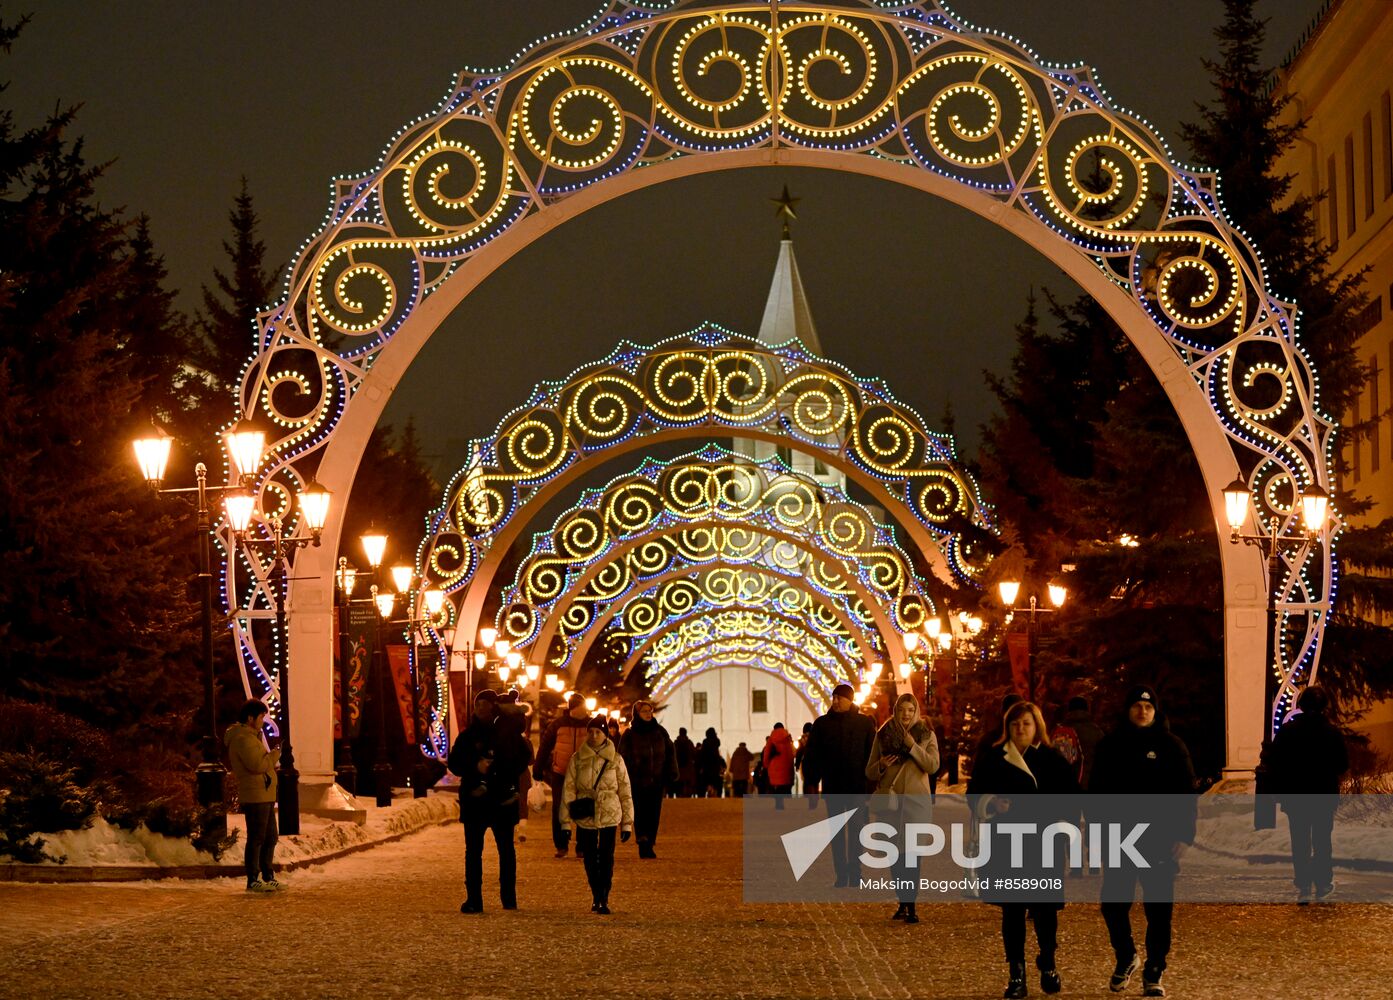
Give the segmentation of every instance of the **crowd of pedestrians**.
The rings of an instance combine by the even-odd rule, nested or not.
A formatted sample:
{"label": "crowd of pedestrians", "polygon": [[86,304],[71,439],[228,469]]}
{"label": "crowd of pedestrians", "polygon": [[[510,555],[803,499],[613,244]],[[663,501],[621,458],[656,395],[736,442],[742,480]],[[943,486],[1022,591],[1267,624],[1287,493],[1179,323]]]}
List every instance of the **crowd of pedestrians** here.
{"label": "crowd of pedestrians", "polygon": [[[938,741],[914,694],[901,694],[881,727],[857,708],[850,685],[834,688],[829,711],[804,726],[798,740],[777,722],[757,753],[741,741],[727,758],[713,727],[697,745],[682,727],[673,740],[646,699],[633,703],[627,730],[603,715],[592,717],[577,694],[545,729],[535,755],[527,731],[527,709],[512,692],[481,691],[448,756],[447,769],[459,778],[460,820],[465,834],[465,913],[483,913],[482,854],[491,833],[499,859],[499,900],[504,910],[517,908],[515,826],[527,815],[530,781],[549,786],[556,858],[568,856],[573,825],[596,915],[608,914],[617,844],[636,838],[639,859],[655,859],[664,797],[771,794],[779,810],[799,780],[812,808],[820,796],[839,796],[828,810],[856,809],[830,843],[837,888],[861,885],[860,836],[874,802],[875,818],[901,828],[931,821],[935,780],[943,764]],[[1196,778],[1187,746],[1170,730],[1155,688],[1140,684],[1125,694],[1122,717],[1107,734],[1095,723],[1084,698],[1071,698],[1051,733],[1040,707],[1011,693],[1003,699],[999,720],[987,724],[973,756],[966,793],[974,824],[1028,824],[1040,832],[1054,824],[1119,820],[1147,824],[1136,845],[1145,864],[1113,859],[1103,869],[1100,908],[1115,961],[1108,987],[1121,993],[1140,968],[1144,996],[1164,997],[1162,982],[1173,939],[1174,890],[1184,847],[1195,840],[1197,817]],[[1331,839],[1340,781],[1350,764],[1342,735],[1329,718],[1330,699],[1320,687],[1306,688],[1262,757],[1267,787],[1288,817],[1294,881],[1301,905],[1327,897],[1333,889]],[[1027,939],[1033,926],[1040,988],[1049,995],[1063,989],[1057,961],[1066,851],[1045,868],[1038,833],[1025,835],[1019,855],[1039,863],[1011,864],[1008,852],[992,851],[984,867],[982,901],[999,907],[1008,980],[1004,998],[1027,997]],[[273,868],[278,755],[261,735],[268,707],[249,700],[224,737],[247,825],[244,861],[249,891],[279,891]],[[893,869],[898,906],[891,919],[917,925],[917,874],[903,851]],[[1058,890],[1021,903],[993,887],[999,875],[1056,884]],[[1144,924],[1143,948],[1138,949],[1130,915],[1139,893]]]}

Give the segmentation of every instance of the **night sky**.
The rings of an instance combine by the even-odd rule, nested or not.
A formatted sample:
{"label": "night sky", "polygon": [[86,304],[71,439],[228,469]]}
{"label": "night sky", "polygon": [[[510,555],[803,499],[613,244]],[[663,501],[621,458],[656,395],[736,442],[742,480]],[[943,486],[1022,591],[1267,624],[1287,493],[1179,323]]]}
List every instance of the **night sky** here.
{"label": "night sky", "polygon": [[[962,451],[971,453],[993,406],[981,370],[1005,371],[1028,290],[1045,285],[1069,297],[1076,289],[1053,265],[978,217],[898,185],[834,172],[772,168],[702,176],[646,189],[575,218],[510,261],[459,307],[416,360],[389,407],[386,419],[399,424],[414,415],[432,459],[443,473],[461,464],[466,439],[486,432],[538,382],[605,355],[622,337],[650,343],[710,321],[755,334],[777,251],[778,230],[770,200],[785,182],[801,200],[794,244],[825,352],[863,375],[880,375],[935,425],[951,397]],[[441,3],[71,2],[50,0],[25,7],[36,15],[0,71],[18,127],[33,125],[58,102],[84,104],[76,126],[92,161],[115,160],[100,188],[105,204],[150,213],[154,237],[189,310],[221,258],[227,214],[242,174],[249,176],[271,262],[287,262],[322,220],[331,176],[369,171],[398,126],[434,107],[461,68],[498,68],[535,37],[588,22],[598,0],[475,0]],[[1011,0],[960,0],[951,7],[966,20],[1020,37],[1045,59],[1068,65],[1090,63],[1115,102],[1148,118],[1175,147],[1178,126],[1210,92],[1200,58],[1215,53],[1212,29],[1223,15],[1221,0],[1086,4]],[[1279,62],[1321,6],[1320,0],[1266,0],[1268,62]]]}

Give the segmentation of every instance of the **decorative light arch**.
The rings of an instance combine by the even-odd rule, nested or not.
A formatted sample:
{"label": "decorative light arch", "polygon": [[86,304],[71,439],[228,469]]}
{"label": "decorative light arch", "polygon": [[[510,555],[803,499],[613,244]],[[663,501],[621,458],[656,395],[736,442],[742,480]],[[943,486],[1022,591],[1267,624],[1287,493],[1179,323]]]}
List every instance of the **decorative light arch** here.
{"label": "decorative light arch", "polygon": [[820,591],[845,595],[854,591],[884,607],[895,629],[901,632],[919,629],[934,610],[925,583],[916,576],[910,556],[898,547],[893,532],[840,490],[795,472],[778,456],[758,462],[713,444],[668,462],[646,459],[638,470],[585,493],[577,504],[557,517],[549,531],[535,535],[531,551],[520,564],[512,584],[502,592],[496,625],[517,645],[531,645],[550,622],[563,637],[584,630],[596,601],[611,599],[681,559],[694,564],[724,557],[763,562],[789,572],[804,572]]}
{"label": "decorative light arch", "polygon": [[771,636],[806,652],[811,658],[825,664],[835,663],[840,669],[833,672],[833,676],[852,682],[861,676],[861,667],[852,664],[858,658],[854,649],[846,650],[797,619],[764,608],[756,610],[748,606],[722,609],[700,608],[666,622],[650,633],[631,635],[644,641],[633,643],[633,649],[620,674],[625,677],[640,664],[646,664],[646,676],[651,677],[662,671],[663,667],[685,651],[705,645],[718,638]]}
{"label": "decorative light arch", "polygon": [[824,680],[813,663],[797,649],[780,642],[731,639],[689,652],[669,665],[663,673],[653,679],[652,696],[657,700],[684,681],[711,670],[742,666],[762,671],[782,678],[800,692],[815,712],[821,713],[831,701],[831,689],[836,685]]}
{"label": "decorative light arch", "polygon": [[635,595],[615,615],[615,634],[629,642],[632,651],[624,669],[626,673],[637,663],[645,648],[654,638],[690,619],[718,615],[728,612],[746,612],[763,618],[796,622],[836,650],[849,661],[873,662],[875,635],[867,625],[852,617],[852,631],[818,593],[804,588],[785,586],[782,580],[770,580],[768,588],[733,599],[724,594],[713,596],[707,593],[700,577],[677,580]]}
{"label": "decorative light arch", "polygon": [[[817,167],[879,176],[951,201],[1012,232],[1070,274],[1119,324],[1165,388],[1192,444],[1222,532],[1221,488],[1238,474],[1249,484],[1260,526],[1296,526],[1296,492],[1313,483],[1329,488],[1334,422],[1317,408],[1317,383],[1295,336],[1295,309],[1267,291],[1261,259],[1222,212],[1216,177],[1180,166],[1148,124],[1112,104],[1088,68],[1048,65],[1015,39],[973,28],[935,2],[700,0],[641,6],[614,0],[588,25],[543,39],[502,71],[465,73],[439,106],[401,129],[372,173],[337,179],[326,221],[289,268],[285,300],[259,315],[256,346],[239,388],[240,413],[273,433],[257,489],[293,492],[311,476],[345,497],[367,440],[402,373],[451,309],[509,257],[571,217],[641,187],[710,170],[770,166]],[[1280,717],[1315,670],[1336,579],[1331,531],[1316,545],[1283,551],[1272,589],[1279,606],[1278,663],[1265,665],[1262,621],[1268,587],[1260,554],[1245,547],[1220,547],[1225,582],[1227,751],[1230,769],[1251,769],[1262,738],[1263,676],[1271,668],[1279,679],[1271,717]],[[289,591],[291,656],[306,779],[330,774],[331,565],[342,522],[341,506],[326,526],[326,548],[301,551]],[[269,596],[261,585],[246,604],[264,606]],[[1099,180],[1089,168],[1096,156],[1106,166]],[[261,655],[245,644],[243,665]]]}

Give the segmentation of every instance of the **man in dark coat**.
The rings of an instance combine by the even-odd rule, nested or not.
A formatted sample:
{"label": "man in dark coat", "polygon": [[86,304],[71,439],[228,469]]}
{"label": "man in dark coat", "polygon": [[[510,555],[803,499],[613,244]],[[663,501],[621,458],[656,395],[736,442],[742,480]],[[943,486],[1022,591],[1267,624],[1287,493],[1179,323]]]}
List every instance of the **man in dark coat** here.
{"label": "man in dark coat", "polygon": [[[1169,730],[1153,687],[1141,684],[1128,693],[1125,704],[1126,718],[1098,744],[1088,792],[1092,795],[1128,796],[1125,808],[1116,798],[1088,810],[1088,819],[1150,824],[1135,846],[1151,867],[1142,869],[1125,860],[1118,866],[1104,866],[1101,908],[1117,963],[1109,987],[1117,993],[1126,988],[1139,963],[1131,928],[1130,912],[1138,883],[1141,887],[1146,926],[1143,984],[1145,996],[1165,996],[1161,981],[1171,943],[1174,888],[1182,846],[1194,842],[1197,815],[1194,771],[1187,746]],[[1136,796],[1154,796],[1149,802]]]}
{"label": "man in dark coat", "polygon": [[852,801],[828,802],[829,811],[840,811],[854,805],[857,811],[831,842],[837,887],[857,887],[860,879],[860,833],[866,821],[865,805],[871,790],[866,774],[866,767],[876,735],[875,721],[857,711],[853,701],[853,690],[849,684],[840,684],[833,691],[831,710],[814,721],[804,761],[805,780],[809,786],[819,788],[823,795],[853,796]]}
{"label": "man in dark coat", "polygon": [[678,736],[674,742],[674,749],[679,777],[677,786],[673,792],[679,797],[691,797],[694,793],[696,781],[696,746],[688,735],[685,727],[680,727]]}
{"label": "man in dark coat", "polygon": [[493,690],[482,690],[476,698],[473,715],[468,725],[458,735],[447,760],[448,770],[459,776],[460,819],[464,827],[466,847],[465,864],[466,900],[460,907],[462,913],[482,913],[482,851],[486,831],[492,830],[499,857],[500,896],[503,909],[517,909],[514,828],[518,820],[519,778],[532,761],[532,745],[510,724],[499,725],[498,696]]}
{"label": "man in dark coat", "polygon": [[1288,818],[1294,873],[1299,905],[1308,905],[1312,896],[1322,900],[1333,891],[1332,834],[1341,778],[1349,766],[1347,748],[1339,731],[1327,718],[1329,700],[1324,690],[1315,685],[1307,687],[1297,699],[1297,712],[1289,716],[1277,732],[1264,758],[1275,794]]}
{"label": "man in dark coat", "polygon": [[634,826],[640,858],[657,858],[654,848],[660,820],[662,801],[666,788],[676,782],[678,775],[675,748],[666,730],[654,717],[654,705],[645,699],[634,702],[629,727],[621,738],[618,749],[628,772],[634,805]]}

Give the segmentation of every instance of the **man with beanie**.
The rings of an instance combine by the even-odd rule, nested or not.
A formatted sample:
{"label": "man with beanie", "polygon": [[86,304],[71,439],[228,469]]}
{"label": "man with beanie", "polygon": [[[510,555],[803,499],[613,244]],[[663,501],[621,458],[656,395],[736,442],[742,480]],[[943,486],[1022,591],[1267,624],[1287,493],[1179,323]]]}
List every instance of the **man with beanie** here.
{"label": "man with beanie", "polygon": [[[1140,808],[1132,802],[1119,819],[1149,824],[1136,846],[1151,867],[1141,868],[1124,860],[1120,866],[1105,866],[1100,906],[1117,963],[1108,986],[1114,992],[1125,990],[1138,966],[1138,955],[1131,928],[1130,913],[1136,889],[1140,882],[1146,926],[1143,996],[1165,997],[1161,981],[1171,943],[1175,885],[1182,846],[1194,842],[1197,817],[1194,773],[1188,748],[1168,727],[1153,687],[1140,684],[1127,693],[1124,720],[1096,746],[1096,758],[1090,777],[1089,794],[1116,796],[1155,795],[1154,803]],[[1107,819],[1121,810],[1106,805],[1100,810],[1089,809],[1089,818]]]}
{"label": "man with beanie", "polygon": [[[465,914],[482,913],[482,857],[485,832],[492,830],[499,859],[500,900],[504,909],[517,909],[514,829],[518,821],[519,779],[531,762],[532,747],[512,720],[501,722],[498,694],[485,688],[476,696],[473,717],[457,737],[446,762],[450,771],[459,777],[460,820],[464,826],[466,899],[459,909]],[[516,706],[505,706],[511,712],[521,714]]]}
{"label": "man with beanie", "polygon": [[533,774],[535,780],[549,782],[552,795],[552,833],[557,858],[566,858],[570,841],[570,824],[561,820],[561,794],[567,765],[575,752],[585,741],[589,717],[584,704],[584,698],[578,693],[573,693],[568,700],[568,711],[553,722],[543,735],[537,753]]}
{"label": "man with beanie", "polygon": [[619,752],[625,763],[630,781],[635,815],[634,822],[639,858],[656,859],[654,848],[666,788],[677,781],[678,771],[674,746],[666,730],[655,718],[653,704],[645,699],[633,703],[629,727],[619,741]]}
{"label": "man with beanie", "polygon": [[860,877],[860,833],[866,821],[864,805],[871,793],[865,770],[876,735],[875,722],[855,709],[851,685],[843,683],[833,689],[831,710],[814,721],[804,762],[805,779],[810,786],[818,787],[823,795],[854,796],[851,803],[828,803],[829,809],[839,811],[855,804],[857,811],[831,841],[837,888],[858,887]]}

